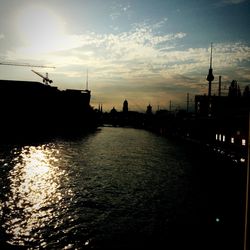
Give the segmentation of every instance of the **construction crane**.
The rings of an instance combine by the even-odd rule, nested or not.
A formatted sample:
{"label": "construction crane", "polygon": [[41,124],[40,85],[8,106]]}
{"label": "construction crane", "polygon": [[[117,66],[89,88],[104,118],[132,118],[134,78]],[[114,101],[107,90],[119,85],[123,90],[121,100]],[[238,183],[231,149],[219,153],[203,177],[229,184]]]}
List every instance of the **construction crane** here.
{"label": "construction crane", "polygon": [[53,83],[53,81],[48,78],[48,73],[46,73],[46,76],[44,76],[40,73],[33,70],[30,70],[42,78],[44,83],[47,85],[50,83]]}
{"label": "construction crane", "polygon": [[15,66],[20,66],[29,67],[33,67],[48,68],[56,68],[53,66],[40,65],[36,65],[25,63],[20,63],[4,62],[0,62],[0,65]]}

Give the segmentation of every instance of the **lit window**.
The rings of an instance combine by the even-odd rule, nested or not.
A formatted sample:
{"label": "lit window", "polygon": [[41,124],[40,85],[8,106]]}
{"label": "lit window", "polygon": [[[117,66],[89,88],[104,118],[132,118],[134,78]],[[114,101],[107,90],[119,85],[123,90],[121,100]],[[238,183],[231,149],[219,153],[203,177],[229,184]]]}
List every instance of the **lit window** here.
{"label": "lit window", "polygon": [[240,162],[244,163],[245,162],[245,158],[241,158],[240,161]]}
{"label": "lit window", "polygon": [[200,102],[197,102],[197,111],[200,111]]}
{"label": "lit window", "polygon": [[234,141],[234,137],[231,137],[231,142],[233,145]]}
{"label": "lit window", "polygon": [[218,134],[216,134],[215,137],[216,140],[218,140]]}
{"label": "lit window", "polygon": [[219,134],[219,141],[221,141],[221,134]]}
{"label": "lit window", "polygon": [[224,143],[225,141],[225,135],[223,135],[222,140]]}
{"label": "lit window", "polygon": [[246,140],[244,139],[242,139],[242,146],[245,146],[246,144]]}

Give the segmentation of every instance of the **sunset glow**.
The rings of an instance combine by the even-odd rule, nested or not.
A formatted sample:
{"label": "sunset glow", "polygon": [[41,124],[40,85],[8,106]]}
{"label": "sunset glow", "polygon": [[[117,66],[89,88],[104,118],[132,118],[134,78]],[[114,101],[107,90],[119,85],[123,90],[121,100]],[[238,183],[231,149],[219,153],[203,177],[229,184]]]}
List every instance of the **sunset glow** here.
{"label": "sunset glow", "polygon": [[62,20],[56,16],[56,14],[51,11],[47,8],[40,6],[32,5],[22,9],[17,17],[17,29],[24,44],[23,52],[32,54],[30,55],[35,55],[41,53],[46,53],[55,51],[62,48],[63,42],[63,27]]}
{"label": "sunset glow", "polygon": [[[80,1],[76,0],[68,1],[23,1],[16,4],[16,0],[3,1],[0,12],[0,45],[0,57],[2,61],[26,62],[36,64],[47,64],[55,66],[57,69],[49,72],[55,86],[63,89],[68,88],[82,89],[85,85],[87,68],[89,72],[89,86],[92,92],[91,102],[96,108],[101,102],[105,110],[109,110],[114,106],[118,109],[122,109],[122,102],[127,98],[131,109],[145,111],[147,105],[151,102],[154,111],[158,107],[167,108],[170,99],[177,106],[185,106],[185,97],[188,92],[191,99],[196,94],[202,94],[207,93],[207,84],[206,77],[209,64],[210,42],[214,44],[213,66],[215,79],[212,88],[212,93],[216,92],[216,84],[221,74],[223,90],[227,90],[231,81],[235,79],[243,87],[250,83],[250,40],[248,31],[250,22],[248,12],[249,8],[249,1],[224,1],[220,0],[206,1],[186,1],[182,0],[177,2],[161,0],[117,1],[110,0],[104,1]],[[17,69],[13,67],[0,67],[0,75],[2,79],[38,80],[28,69]]]}

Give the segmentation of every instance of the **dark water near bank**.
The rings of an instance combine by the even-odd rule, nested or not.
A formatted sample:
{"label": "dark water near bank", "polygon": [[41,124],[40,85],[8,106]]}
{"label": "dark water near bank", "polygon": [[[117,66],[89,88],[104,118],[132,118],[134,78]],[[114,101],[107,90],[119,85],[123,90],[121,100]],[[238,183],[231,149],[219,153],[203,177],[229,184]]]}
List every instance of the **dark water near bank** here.
{"label": "dark water near bank", "polygon": [[106,128],[76,139],[59,139],[47,142],[25,145],[0,145],[0,225],[0,245],[35,249],[39,248],[58,249],[117,249],[138,249],[148,247],[152,249],[181,249],[186,248],[191,249],[240,249],[242,230],[242,207],[241,172],[235,166],[211,158],[196,146],[181,142],[174,142],[145,131],[126,128]]}

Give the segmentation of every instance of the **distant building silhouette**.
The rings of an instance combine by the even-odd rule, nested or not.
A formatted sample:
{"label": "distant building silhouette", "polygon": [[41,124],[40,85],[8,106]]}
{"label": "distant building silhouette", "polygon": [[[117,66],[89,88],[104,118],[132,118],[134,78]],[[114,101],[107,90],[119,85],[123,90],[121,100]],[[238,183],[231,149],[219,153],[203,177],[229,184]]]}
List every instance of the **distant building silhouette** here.
{"label": "distant building silhouette", "polygon": [[90,105],[91,92],[88,90],[78,90],[72,89],[60,90],[56,87],[38,82],[26,81],[0,80],[0,110],[2,122],[0,126],[0,138],[20,140],[27,138],[31,139],[42,138],[49,136],[68,134],[71,134],[88,129],[96,128],[96,116],[94,111]]}
{"label": "distant building silhouette", "polygon": [[98,108],[98,112],[103,113],[103,111],[102,104],[99,104]]}
{"label": "distant building silhouette", "polygon": [[243,97],[250,97],[250,90],[248,85],[247,85],[244,90],[243,95]]}
{"label": "distant building silhouette", "polygon": [[229,88],[228,96],[231,97],[239,97],[241,96],[241,92],[240,87],[237,82],[238,81],[234,80],[231,82],[231,84]]}
{"label": "distant building silhouette", "polygon": [[152,106],[149,104],[147,107],[146,113],[147,115],[151,115],[152,113]]}
{"label": "distant building silhouette", "polygon": [[112,114],[116,114],[117,112],[118,111],[114,108],[116,107],[113,107],[110,112]]}
{"label": "distant building silhouette", "polygon": [[128,112],[128,102],[126,99],[123,103],[123,112],[126,113]]}

